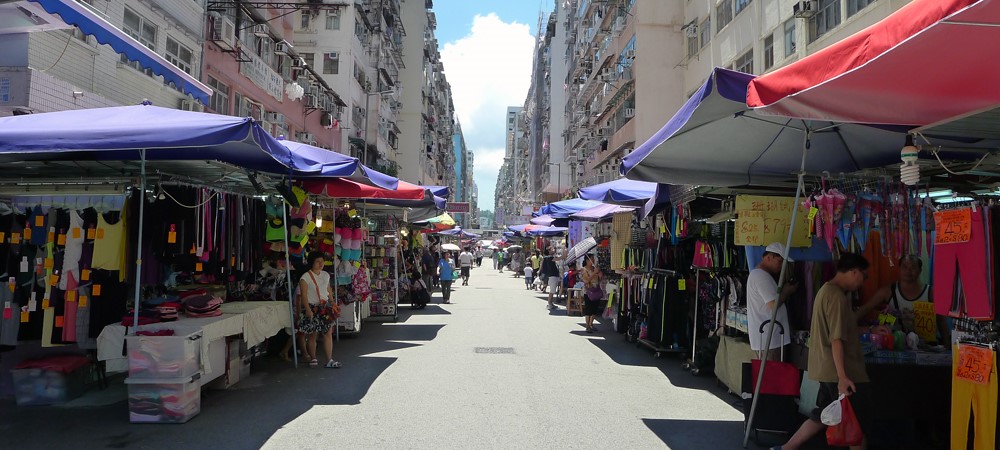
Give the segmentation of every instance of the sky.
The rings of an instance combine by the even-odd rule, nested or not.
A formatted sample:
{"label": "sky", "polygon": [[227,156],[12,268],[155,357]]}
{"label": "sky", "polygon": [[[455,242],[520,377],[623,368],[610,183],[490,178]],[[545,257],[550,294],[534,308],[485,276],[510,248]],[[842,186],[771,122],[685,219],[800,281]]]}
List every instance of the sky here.
{"label": "sky", "polygon": [[475,155],[474,179],[479,189],[479,209],[493,210],[496,178],[503,161],[505,142],[505,118],[507,106],[522,106],[531,82],[532,58],[540,13],[547,17],[553,6],[553,0],[435,0],[433,10],[437,20],[436,34],[446,77],[451,85],[456,114],[461,124],[467,146]]}

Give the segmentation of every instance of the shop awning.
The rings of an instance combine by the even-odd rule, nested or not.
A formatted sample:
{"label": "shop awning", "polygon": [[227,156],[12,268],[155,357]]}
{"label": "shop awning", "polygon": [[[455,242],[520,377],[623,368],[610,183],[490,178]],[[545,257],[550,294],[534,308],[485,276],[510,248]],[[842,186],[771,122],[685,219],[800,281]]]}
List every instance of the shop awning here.
{"label": "shop awning", "polygon": [[186,111],[145,105],[60,111],[0,118],[0,163],[7,174],[16,173],[19,167],[34,161],[140,161],[140,149],[145,149],[147,161],[217,161],[248,169],[280,175],[300,175],[320,170],[315,161],[300,157],[272,137],[250,118]]}
{"label": "shop awning", "polygon": [[839,42],[751,82],[747,95],[747,103],[763,114],[843,122],[897,124],[922,126],[939,123],[1000,107],[1000,60],[993,54],[992,43],[1000,42],[1000,0],[914,0],[879,22]]}
{"label": "shop awning", "polygon": [[444,198],[448,198],[450,195],[450,191],[448,186],[421,186],[424,188],[429,190],[436,196]]}
{"label": "shop awning", "polygon": [[658,203],[664,203],[669,202],[669,189],[657,190],[657,183],[633,180],[622,178],[616,180],[579,189],[579,197],[586,200],[592,200],[606,203],[629,206],[641,206],[654,196],[659,194]]}
{"label": "shop awning", "polygon": [[[746,88],[754,76],[717,67],[703,85],[658,132],[622,160],[621,173],[631,179],[662,183],[720,186],[782,186],[795,180],[800,168],[807,130],[811,130],[805,169],[809,173],[845,173],[897,163],[909,126],[874,126],[782,118],[763,115],[746,107]],[[955,142],[936,141],[932,143],[956,146]]]}
{"label": "shop awning", "polygon": [[307,180],[302,183],[303,188],[308,192],[333,198],[354,199],[387,199],[410,200],[421,200],[430,194],[423,188],[403,181],[399,181],[396,189],[384,189],[341,178],[331,178],[322,180]]}
{"label": "shop awning", "polygon": [[570,220],[575,220],[589,222],[597,222],[602,220],[611,218],[615,214],[625,212],[633,212],[637,207],[632,207],[609,204],[600,204],[600,205],[580,211],[569,216]]}
{"label": "shop awning", "polygon": [[83,33],[93,36],[99,43],[107,45],[156,74],[162,76],[166,82],[172,83],[185,93],[197,99],[205,105],[212,93],[212,89],[199,82],[196,78],[180,69],[94,12],[75,0],[29,0],[38,4],[49,13],[58,15],[66,23],[77,26]]}
{"label": "shop awning", "polygon": [[283,140],[278,140],[295,155],[296,163],[302,165],[297,169],[305,173],[301,176],[332,177],[343,177],[364,184],[370,184],[385,189],[393,190],[397,188],[398,179],[382,173],[361,164],[359,159],[333,151],[298,142]]}
{"label": "shop awning", "polygon": [[478,238],[482,235],[468,232],[458,226],[455,227],[451,229],[438,232],[437,234],[449,236],[453,236],[465,238]]}
{"label": "shop awning", "polygon": [[537,217],[541,215],[549,215],[554,218],[568,218],[570,214],[598,205],[600,202],[575,198],[551,203],[540,208],[533,216]]}

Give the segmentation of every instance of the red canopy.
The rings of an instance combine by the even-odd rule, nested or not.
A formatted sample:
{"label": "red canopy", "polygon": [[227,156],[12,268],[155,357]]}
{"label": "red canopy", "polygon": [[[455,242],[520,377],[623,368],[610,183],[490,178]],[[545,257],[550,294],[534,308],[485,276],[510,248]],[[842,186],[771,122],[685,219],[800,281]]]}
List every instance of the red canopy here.
{"label": "red canopy", "polygon": [[1000,59],[993,54],[993,46],[1000,42],[1000,0],[914,0],[881,21],[845,39],[787,66],[753,80],[748,87],[747,104],[760,112],[782,116],[843,122],[911,125],[922,126],[947,121],[1000,106]]}
{"label": "red canopy", "polygon": [[363,199],[421,200],[425,198],[425,188],[400,180],[396,190],[384,189],[340,178],[331,178],[326,180],[304,181],[301,186],[308,192],[314,194],[325,195],[332,198]]}

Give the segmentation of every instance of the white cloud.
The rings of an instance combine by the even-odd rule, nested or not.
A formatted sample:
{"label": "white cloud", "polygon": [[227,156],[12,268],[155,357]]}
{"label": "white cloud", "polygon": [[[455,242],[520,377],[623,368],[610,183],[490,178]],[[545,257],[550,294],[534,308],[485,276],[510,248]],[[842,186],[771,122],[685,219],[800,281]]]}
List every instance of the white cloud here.
{"label": "white cloud", "polygon": [[447,78],[451,85],[456,114],[460,121],[467,145],[475,154],[475,179],[479,188],[479,205],[481,209],[492,209],[497,174],[504,156],[506,107],[523,105],[530,83],[535,38],[526,24],[503,22],[494,12],[485,16],[477,15],[474,19],[469,34],[457,41],[446,43],[440,51]]}

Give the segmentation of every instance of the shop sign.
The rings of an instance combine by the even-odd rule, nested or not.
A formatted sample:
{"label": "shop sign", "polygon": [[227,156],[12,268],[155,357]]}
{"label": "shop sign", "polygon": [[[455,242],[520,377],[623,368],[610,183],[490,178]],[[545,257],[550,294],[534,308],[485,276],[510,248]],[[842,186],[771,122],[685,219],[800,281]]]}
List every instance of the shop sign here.
{"label": "shop sign", "polygon": [[276,72],[257,55],[251,52],[245,51],[242,54],[249,59],[249,62],[241,62],[239,72],[248,78],[255,84],[280,102],[283,98],[284,81],[280,74]]}
{"label": "shop sign", "polygon": [[969,241],[971,237],[971,208],[961,208],[959,209],[940,211],[934,213],[935,229],[935,244],[943,244],[964,243]]}
{"label": "shop sign", "polygon": [[451,212],[458,213],[466,213],[470,212],[470,202],[447,202],[445,211],[451,213]]}
{"label": "shop sign", "polygon": [[959,362],[955,370],[955,378],[960,379],[979,384],[988,384],[990,379],[991,373],[994,366],[993,361],[993,350],[973,345],[959,344]]}
{"label": "shop sign", "polygon": [[[765,246],[773,242],[785,243],[790,229],[792,210],[795,202],[793,197],[758,196],[739,195],[736,201],[737,220],[735,226],[735,236],[734,241],[736,245],[742,245]],[[800,205],[797,214],[792,243],[792,247],[810,247],[812,243],[809,236],[808,209]]]}

